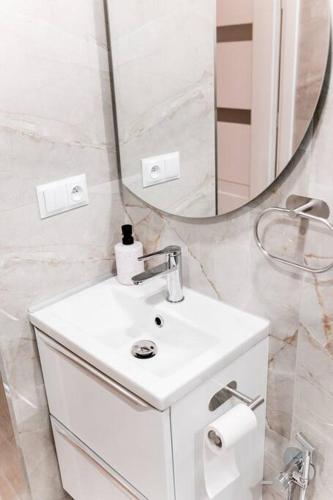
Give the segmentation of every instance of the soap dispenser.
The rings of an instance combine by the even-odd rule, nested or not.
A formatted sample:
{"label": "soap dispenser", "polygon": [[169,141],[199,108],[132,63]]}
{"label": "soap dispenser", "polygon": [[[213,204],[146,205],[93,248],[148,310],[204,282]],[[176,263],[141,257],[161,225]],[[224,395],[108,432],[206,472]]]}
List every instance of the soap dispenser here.
{"label": "soap dispenser", "polygon": [[115,250],[117,273],[117,278],[120,283],[124,285],[133,285],[132,277],[144,271],[144,263],[137,260],[143,255],[143,247],[141,242],[133,240],[133,230],[132,225],[127,224],[122,226],[122,242],[117,243],[115,246]]}

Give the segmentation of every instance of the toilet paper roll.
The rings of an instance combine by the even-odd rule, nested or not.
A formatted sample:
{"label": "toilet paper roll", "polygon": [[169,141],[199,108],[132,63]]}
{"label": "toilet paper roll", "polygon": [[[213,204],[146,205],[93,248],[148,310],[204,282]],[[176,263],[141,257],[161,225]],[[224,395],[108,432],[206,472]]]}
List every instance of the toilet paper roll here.
{"label": "toilet paper roll", "polygon": [[[256,429],[258,424],[257,419],[254,413],[250,408],[243,404],[238,404],[228,411],[207,427],[206,432],[206,443],[210,450],[215,454],[219,455],[233,447],[247,435]],[[209,436],[213,437],[211,440]]]}

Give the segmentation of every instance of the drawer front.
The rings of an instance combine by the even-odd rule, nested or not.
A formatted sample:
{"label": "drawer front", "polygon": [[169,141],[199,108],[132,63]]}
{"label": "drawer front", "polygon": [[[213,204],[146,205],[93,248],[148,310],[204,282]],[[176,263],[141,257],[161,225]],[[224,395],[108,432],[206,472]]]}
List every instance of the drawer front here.
{"label": "drawer front", "polygon": [[174,500],[173,467],[169,410],[161,413],[96,370],[71,352],[40,332],[36,331],[39,350],[50,411],[52,415],[139,491],[150,500]]}
{"label": "drawer front", "polygon": [[76,500],[143,500],[147,500],[98,457],[58,422],[51,416],[51,421],[63,486],[66,491]]}

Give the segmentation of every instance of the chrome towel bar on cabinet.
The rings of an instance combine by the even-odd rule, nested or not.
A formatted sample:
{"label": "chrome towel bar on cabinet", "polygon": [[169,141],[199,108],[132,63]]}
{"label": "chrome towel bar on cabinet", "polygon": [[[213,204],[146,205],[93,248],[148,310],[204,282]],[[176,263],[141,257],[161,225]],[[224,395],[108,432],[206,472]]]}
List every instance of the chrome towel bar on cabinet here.
{"label": "chrome towel bar on cabinet", "polygon": [[299,217],[306,220],[320,223],[326,226],[333,236],[333,225],[327,220],[330,214],[329,206],[324,201],[296,195],[292,195],[287,199],[286,208],[277,207],[273,207],[266,209],[256,218],[254,232],[256,244],[261,251],[268,259],[308,272],[318,274],[326,272],[333,268],[333,262],[324,267],[318,268],[314,268],[276,256],[268,251],[264,246],[260,236],[260,223],[265,216],[271,213],[280,213],[289,215],[291,217]]}

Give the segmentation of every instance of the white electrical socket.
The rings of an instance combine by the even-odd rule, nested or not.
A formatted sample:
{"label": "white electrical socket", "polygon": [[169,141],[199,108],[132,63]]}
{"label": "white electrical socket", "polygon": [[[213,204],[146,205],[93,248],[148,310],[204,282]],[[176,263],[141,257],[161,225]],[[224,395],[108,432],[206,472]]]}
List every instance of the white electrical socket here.
{"label": "white electrical socket", "polygon": [[180,178],[180,156],[178,151],[173,153],[167,154],[154,157],[146,158],[141,160],[142,168],[142,178],[143,188],[148,187],[166,182]]}
{"label": "white electrical socket", "polygon": [[88,191],[85,173],[78,176],[67,178],[39,186],[36,187],[40,213],[42,219],[56,215],[67,211],[76,208],[89,204]]}

